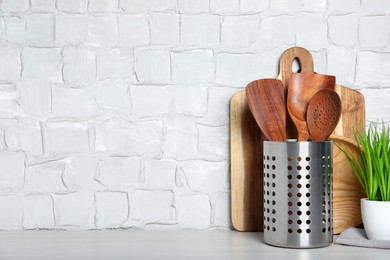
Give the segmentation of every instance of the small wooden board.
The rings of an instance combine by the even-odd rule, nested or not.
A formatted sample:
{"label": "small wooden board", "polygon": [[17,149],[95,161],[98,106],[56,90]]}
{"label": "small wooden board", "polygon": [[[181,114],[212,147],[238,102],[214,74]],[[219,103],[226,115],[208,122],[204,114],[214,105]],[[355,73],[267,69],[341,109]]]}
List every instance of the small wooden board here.
{"label": "small wooden board", "polygon": [[[230,107],[231,116],[230,120],[231,144],[231,186],[232,220],[234,228],[239,231],[263,231],[263,185],[262,174],[263,164],[262,160],[263,154],[263,142],[265,138],[252,116],[246,101],[245,91],[241,91],[232,96]],[[360,203],[360,198],[364,197],[364,193],[359,184],[344,154],[334,145],[333,183],[333,217],[334,233],[337,234],[349,227],[361,224]],[[337,84],[334,89],[340,96],[343,107],[341,118],[333,134],[353,138],[353,128],[365,125],[365,111],[364,96],[359,92]],[[276,78],[281,79],[286,90],[288,80],[292,72],[292,63],[295,58],[300,64],[301,72],[313,72],[313,61],[310,52],[300,47],[295,47],[285,51],[282,55],[280,62],[280,75]],[[287,134],[289,138],[296,136],[296,130],[291,120],[287,117]]]}

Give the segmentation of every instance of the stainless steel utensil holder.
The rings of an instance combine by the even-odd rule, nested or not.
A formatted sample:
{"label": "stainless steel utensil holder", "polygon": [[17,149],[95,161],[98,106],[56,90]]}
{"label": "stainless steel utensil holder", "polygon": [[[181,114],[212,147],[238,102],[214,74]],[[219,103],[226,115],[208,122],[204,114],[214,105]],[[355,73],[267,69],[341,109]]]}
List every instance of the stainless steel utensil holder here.
{"label": "stainless steel utensil holder", "polygon": [[264,239],[267,244],[283,247],[296,248],[311,248],[327,246],[332,243],[333,237],[332,212],[332,141],[318,142],[282,142],[264,141]]}

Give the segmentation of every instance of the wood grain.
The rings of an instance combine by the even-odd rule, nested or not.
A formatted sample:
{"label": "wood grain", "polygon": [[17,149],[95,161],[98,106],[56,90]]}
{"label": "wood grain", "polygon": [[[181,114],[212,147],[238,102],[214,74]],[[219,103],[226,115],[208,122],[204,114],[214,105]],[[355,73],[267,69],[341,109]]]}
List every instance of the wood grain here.
{"label": "wood grain", "polygon": [[307,73],[293,73],[290,77],[288,88],[287,104],[287,108],[292,120],[297,128],[298,134],[298,141],[307,141],[309,138],[309,134],[306,121],[306,113],[308,105],[313,96],[321,89],[330,89],[334,90],[335,86],[335,77],[330,75],[316,74],[311,72]]}
{"label": "wood grain", "polygon": [[314,66],[312,57],[311,53],[307,50],[301,47],[295,47],[286,50],[281,56],[279,66],[279,74],[276,78],[281,80],[287,92],[287,86],[291,76],[293,72],[292,67],[293,61],[296,60],[299,64],[300,68],[299,72],[303,73],[307,73],[314,72]]}
{"label": "wood grain", "polygon": [[[299,47],[296,47],[285,50],[281,56],[279,64],[279,74],[277,77],[277,79],[281,80],[285,91],[285,96],[287,97],[287,86],[291,76],[293,72],[292,70],[293,62],[296,61],[298,62],[300,68],[299,72],[304,73],[310,73],[314,72],[314,66],[312,57],[311,53],[307,50],[303,48]],[[292,139],[296,139],[297,135],[297,129],[288,112],[286,118],[286,132],[287,138]],[[286,108],[287,106],[287,99],[286,100]]]}
{"label": "wood grain", "polygon": [[232,214],[232,221],[235,229],[241,231],[259,231],[263,230],[263,191],[262,193],[263,181],[262,175],[263,163],[262,156],[264,136],[257,125],[251,113],[247,103],[245,91],[240,91],[231,98],[230,112],[231,118],[230,124],[231,140],[231,180],[232,186],[231,194]]}
{"label": "wood grain", "polygon": [[[360,199],[365,197],[363,188],[361,187],[350,166],[346,157],[335,144],[333,147],[333,168],[333,215],[334,233],[337,234],[350,227],[360,225],[362,222],[360,210]],[[347,137],[353,140],[354,132],[362,129],[365,124],[365,105],[364,96],[359,92],[345,87],[341,85],[336,85],[335,90],[340,96],[343,108],[339,122],[332,134]]]}
{"label": "wood grain", "polygon": [[334,132],[337,135],[341,135],[346,137],[353,138],[353,134],[355,130],[361,130],[364,125],[365,127],[365,103],[364,96],[359,92],[343,86],[336,84],[335,91],[339,94],[343,108],[340,120]]}
{"label": "wood grain", "polygon": [[336,127],[339,121],[341,115],[342,109],[341,100],[338,94],[334,90],[330,89],[321,89],[311,99],[307,108],[306,119],[307,123],[307,127],[309,131],[310,135],[312,141],[326,141],[329,137]]}
{"label": "wood grain", "polygon": [[270,141],[286,141],[286,113],[284,92],[282,82],[276,79],[262,79],[251,82],[247,85],[245,90],[248,104],[251,112],[262,132]]}
{"label": "wood grain", "polygon": [[[232,204],[232,221],[235,229],[241,231],[262,231],[263,213],[262,158],[263,154],[262,143],[265,138],[254,120],[246,103],[246,96],[244,90],[234,94],[230,102],[231,112],[231,180]],[[334,145],[333,182],[333,217],[334,233],[337,234],[349,227],[361,224],[360,205],[360,198],[364,196],[363,192],[358,183],[346,158],[338,148]],[[363,95],[356,91],[340,85],[336,85],[335,90],[340,96],[343,108],[340,120],[333,134],[353,138],[353,128],[365,125],[365,108]],[[301,71],[307,71],[313,68],[313,64],[310,52],[302,48],[292,48],[284,52],[281,58],[280,65],[281,70],[278,78],[282,80],[284,87],[291,74],[291,65],[297,54],[300,54]],[[293,127],[286,122],[287,133],[294,134]]]}

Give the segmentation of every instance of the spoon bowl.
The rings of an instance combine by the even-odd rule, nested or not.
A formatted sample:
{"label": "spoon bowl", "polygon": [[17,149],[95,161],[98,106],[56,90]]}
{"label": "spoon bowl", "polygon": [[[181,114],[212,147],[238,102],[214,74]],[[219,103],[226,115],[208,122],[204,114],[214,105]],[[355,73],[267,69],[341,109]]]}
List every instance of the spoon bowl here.
{"label": "spoon bowl", "polygon": [[298,141],[307,141],[309,138],[309,132],[307,127],[306,118],[306,114],[309,102],[312,98],[319,90],[324,89],[329,89],[333,90],[335,86],[335,76],[311,73],[293,73],[290,79],[288,89],[287,108],[292,120],[297,128],[298,134]]}
{"label": "spoon bowl", "polygon": [[342,107],[340,98],[337,93],[333,90],[329,89],[322,89],[315,94],[310,101],[308,105],[306,118],[307,122],[307,127],[309,131],[312,141],[324,141],[328,139],[331,134],[334,130],[338,123],[341,115]]}

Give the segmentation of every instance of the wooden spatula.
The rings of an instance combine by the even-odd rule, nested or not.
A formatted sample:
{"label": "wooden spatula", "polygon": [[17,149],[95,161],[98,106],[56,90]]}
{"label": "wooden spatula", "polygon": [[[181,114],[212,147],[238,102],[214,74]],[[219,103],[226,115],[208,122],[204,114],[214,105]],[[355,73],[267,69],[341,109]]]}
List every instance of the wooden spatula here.
{"label": "wooden spatula", "polygon": [[298,141],[307,141],[309,137],[309,133],[307,128],[306,117],[306,113],[309,102],[316,92],[322,89],[326,89],[326,88],[334,90],[335,84],[335,76],[311,73],[293,73],[290,78],[288,87],[287,108],[292,120],[297,127],[298,135]]}
{"label": "wooden spatula", "polygon": [[330,89],[321,89],[313,96],[308,105],[306,117],[307,125],[312,141],[323,141],[327,140],[337,125],[341,115],[342,107],[340,98],[336,92]]}
{"label": "wooden spatula", "polygon": [[276,79],[262,79],[251,82],[247,85],[245,91],[246,91],[247,101],[252,114],[261,130],[268,139],[272,141],[286,141],[286,106],[284,94],[284,89],[281,81]]}

